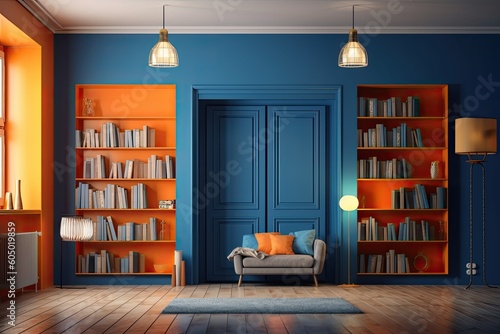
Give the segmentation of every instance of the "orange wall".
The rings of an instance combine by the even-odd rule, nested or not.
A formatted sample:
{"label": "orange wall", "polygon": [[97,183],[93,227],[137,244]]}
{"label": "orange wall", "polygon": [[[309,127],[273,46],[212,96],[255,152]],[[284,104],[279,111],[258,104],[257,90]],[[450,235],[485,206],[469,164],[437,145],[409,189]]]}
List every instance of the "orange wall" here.
{"label": "orange wall", "polygon": [[42,200],[41,173],[41,153],[42,147],[41,132],[41,47],[5,47],[5,56],[7,65],[6,72],[6,140],[8,144],[6,148],[6,158],[7,163],[6,170],[6,191],[15,192],[15,180],[20,179],[23,204],[23,209],[41,209]]}
{"label": "orange wall", "polygon": [[17,177],[22,179],[23,204],[25,208],[41,210],[41,245],[40,284],[41,289],[53,286],[53,267],[54,220],[53,213],[54,209],[53,192],[53,130],[54,56],[54,37],[52,32],[45,27],[21,5],[15,0],[0,1],[0,44],[4,45],[5,54],[14,62],[9,64],[8,84],[16,87],[16,93],[11,91],[6,95],[10,99],[7,105],[8,121],[13,121],[12,127],[26,135],[17,138],[18,131],[13,132],[16,137],[14,146],[6,148],[9,159],[14,155],[19,155],[14,164],[9,164],[6,171],[7,181],[7,189],[13,191],[13,183]]}

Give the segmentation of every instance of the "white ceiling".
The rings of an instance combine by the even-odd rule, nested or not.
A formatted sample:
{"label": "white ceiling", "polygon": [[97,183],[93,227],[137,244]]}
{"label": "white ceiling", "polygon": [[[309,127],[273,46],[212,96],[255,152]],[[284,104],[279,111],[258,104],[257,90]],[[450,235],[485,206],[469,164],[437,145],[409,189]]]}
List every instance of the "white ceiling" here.
{"label": "white ceiling", "polygon": [[362,33],[500,33],[500,0],[371,0],[349,1],[319,0],[117,0],[17,0],[38,17],[55,33],[157,33],[162,26],[163,6],[167,5],[165,9],[166,27],[170,34],[183,33],[340,33],[345,34],[352,25],[352,9],[355,4],[355,28]]}

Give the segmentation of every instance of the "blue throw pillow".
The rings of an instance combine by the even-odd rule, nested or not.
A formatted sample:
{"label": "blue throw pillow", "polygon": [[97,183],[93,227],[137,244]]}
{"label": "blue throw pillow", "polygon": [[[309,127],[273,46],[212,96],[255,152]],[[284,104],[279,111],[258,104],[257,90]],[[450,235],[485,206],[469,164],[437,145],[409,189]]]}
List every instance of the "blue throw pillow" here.
{"label": "blue throw pillow", "polygon": [[314,228],[313,230],[306,230],[288,233],[295,237],[292,246],[292,248],[295,254],[303,254],[314,255],[313,248],[313,244],[316,236]]}
{"label": "blue throw pillow", "polygon": [[249,248],[257,250],[258,248],[258,244],[257,239],[256,239],[254,234],[248,234],[243,236],[242,245],[242,247],[247,248]]}

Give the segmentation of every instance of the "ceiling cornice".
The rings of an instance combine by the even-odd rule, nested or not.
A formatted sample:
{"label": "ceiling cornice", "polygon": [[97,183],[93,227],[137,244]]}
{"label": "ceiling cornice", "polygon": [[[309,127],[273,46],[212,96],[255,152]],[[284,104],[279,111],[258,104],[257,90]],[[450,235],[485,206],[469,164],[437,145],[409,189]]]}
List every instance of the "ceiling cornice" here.
{"label": "ceiling cornice", "polygon": [[47,28],[54,33],[63,29],[62,25],[47,11],[45,9],[37,0],[16,0],[24,7],[43,24]]}
{"label": "ceiling cornice", "polygon": [[[350,27],[288,27],[203,27],[197,26],[195,27],[167,27],[169,34],[348,34]],[[500,27],[471,27],[391,27],[384,27],[376,34],[478,34],[500,34]],[[68,27],[62,30],[55,31],[56,34],[158,34],[160,27],[150,28],[152,27]],[[359,34],[364,34],[363,29],[357,28]]]}
{"label": "ceiling cornice", "polygon": [[[227,26],[223,27],[219,26],[171,26],[167,28],[170,34],[347,34],[351,28],[350,26],[342,27],[335,26],[327,27],[322,27],[312,26],[308,27],[286,26],[271,26],[267,27],[263,26]],[[38,0],[16,0],[22,5],[50,30],[56,34],[158,34],[160,27],[143,27],[131,26],[117,27],[97,26],[93,27],[89,26],[81,27],[63,27],[44,7]],[[403,27],[385,26],[379,28],[377,34],[500,34],[500,27]],[[364,33],[363,27],[356,27],[360,34]]]}

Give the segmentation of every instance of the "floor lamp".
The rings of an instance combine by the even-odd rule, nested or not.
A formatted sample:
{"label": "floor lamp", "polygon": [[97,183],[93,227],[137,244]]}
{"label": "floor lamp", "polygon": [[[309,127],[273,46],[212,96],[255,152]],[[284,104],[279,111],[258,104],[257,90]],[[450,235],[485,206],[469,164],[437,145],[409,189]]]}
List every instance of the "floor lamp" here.
{"label": "floor lamp", "polygon": [[348,284],[342,284],[342,286],[347,287],[354,287],[358,285],[352,284],[350,276],[351,269],[350,262],[350,251],[351,253],[350,244],[350,212],[356,210],[359,204],[357,197],[350,195],[344,195],[339,201],[339,205],[342,210],[347,212],[347,245],[348,251],[347,255],[348,273],[347,271],[348,277]]}
{"label": "floor lamp", "polygon": [[480,166],[482,174],[482,263],[483,281],[486,286],[491,287],[486,280],[486,275],[485,260],[486,256],[485,241],[485,169],[483,164],[486,160],[486,155],[497,153],[497,120],[493,118],[460,118],[455,120],[455,154],[467,155],[468,159],[466,161],[470,166],[470,185],[469,183],[470,199],[469,216],[470,230],[469,239],[470,237],[469,282],[467,289],[472,285],[473,267],[472,265],[473,261],[473,170],[474,166]]}
{"label": "floor lamp", "polygon": [[[60,231],[60,238],[61,236],[60,245],[60,287],[62,290],[63,286],[62,282],[63,280],[62,265],[63,261],[62,246],[63,241],[87,241],[92,240],[93,236],[93,222],[90,218],[77,215],[75,216],[64,216],[61,218]],[[66,288],[80,288],[78,287],[63,287]]]}

